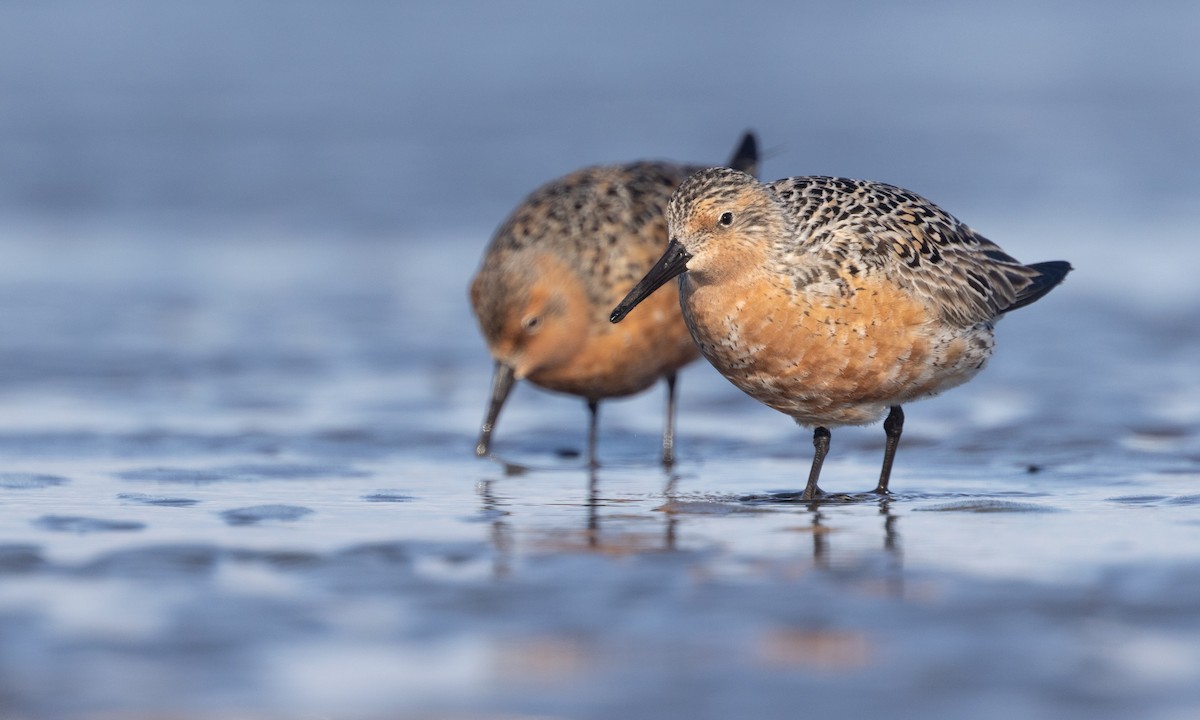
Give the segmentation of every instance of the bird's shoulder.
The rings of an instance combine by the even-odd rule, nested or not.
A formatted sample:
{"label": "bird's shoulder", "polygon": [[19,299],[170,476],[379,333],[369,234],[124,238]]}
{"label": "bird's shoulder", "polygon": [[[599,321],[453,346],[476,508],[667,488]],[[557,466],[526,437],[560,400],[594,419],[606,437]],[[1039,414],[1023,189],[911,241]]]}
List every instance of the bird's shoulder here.
{"label": "bird's shoulder", "polygon": [[608,306],[613,303],[613,289],[635,282],[659,256],[666,242],[665,208],[675,188],[697,168],[669,162],[642,161],[625,164],[586,167],[547,183],[530,194],[495,231],[487,253],[493,255],[529,257],[544,253],[553,255],[575,271],[595,304]]}
{"label": "bird's shoulder", "polygon": [[640,234],[646,226],[662,222],[663,211],[674,189],[694,168],[671,163],[646,161],[619,165],[597,166],[584,168],[542,185],[527,196],[496,230],[492,245],[515,251],[529,245],[557,245],[568,251],[583,244],[613,244],[623,237]]}

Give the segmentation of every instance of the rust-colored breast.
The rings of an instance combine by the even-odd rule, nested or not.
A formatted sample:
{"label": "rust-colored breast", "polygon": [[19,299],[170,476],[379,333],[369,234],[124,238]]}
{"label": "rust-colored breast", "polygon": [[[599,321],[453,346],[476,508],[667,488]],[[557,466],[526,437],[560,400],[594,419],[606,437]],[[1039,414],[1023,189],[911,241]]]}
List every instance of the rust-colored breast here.
{"label": "rust-colored breast", "polygon": [[[588,322],[590,330],[585,341],[569,362],[529,377],[533,382],[549,389],[595,399],[633,394],[649,387],[660,378],[696,359],[699,354],[680,313],[677,286],[672,283],[655,292],[621,323],[595,322],[593,318],[580,318],[580,322]],[[609,312],[629,287],[614,288],[614,299],[600,309]]]}
{"label": "rust-colored breast", "polygon": [[990,327],[965,331],[946,328],[924,304],[879,278],[848,278],[845,295],[807,293],[784,286],[764,272],[748,273],[734,285],[701,286],[685,281],[684,314],[702,352],[719,371],[744,392],[804,424],[830,426],[868,423],[877,419],[888,406],[923,397],[969,379],[990,353],[990,343],[974,343],[970,333],[990,332]]}

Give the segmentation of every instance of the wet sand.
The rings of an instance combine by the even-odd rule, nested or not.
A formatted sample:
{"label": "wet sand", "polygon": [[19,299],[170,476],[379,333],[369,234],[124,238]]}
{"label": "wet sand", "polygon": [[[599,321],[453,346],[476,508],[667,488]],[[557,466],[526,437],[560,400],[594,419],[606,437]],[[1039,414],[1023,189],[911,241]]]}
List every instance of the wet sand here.
{"label": "wet sand", "polygon": [[[1195,4],[1021,3],[949,14],[941,3],[785,4],[607,3],[301,4],[288,10],[256,0],[191,4],[121,3],[0,3],[0,717],[4,720],[447,720],[838,717],[1194,720],[1200,713],[1200,310],[1197,282],[1199,57]],[[467,285],[494,227],[534,187],[583,166],[648,158],[713,159],[747,128],[763,140],[763,178],[822,173],[895,183],[925,195],[1025,261],[1066,258],[1077,268],[1060,289],[998,324],[998,352],[981,376],[942,397],[911,405],[887,503],[855,496],[814,507],[798,503],[813,445],[788,419],[744,396],[701,362],[681,373],[675,469],[661,470],[662,390],[603,405],[597,472],[584,468],[584,403],[518,387],[493,438],[501,463],[473,457],[493,367],[467,307]],[[851,494],[874,487],[885,436],[880,426],[837,431],[821,479],[825,491]]]}
{"label": "wet sand", "polygon": [[[500,461],[475,459],[472,450],[491,368],[461,292],[468,272],[443,245],[420,252],[379,243],[348,252],[335,241],[309,238],[253,245],[207,237],[156,274],[135,258],[91,276],[52,264],[71,241],[49,238],[6,272],[4,324],[0,381],[0,703],[7,717],[647,717],[777,716],[794,711],[909,717],[1186,717],[1200,705],[1200,404],[1193,376],[1200,340],[1182,330],[1191,312],[1165,311],[1153,297],[1115,310],[1100,278],[1067,285],[1035,312],[1004,319],[994,363],[969,386],[913,407],[889,502],[861,495],[815,507],[796,502],[811,449],[787,419],[750,401],[702,364],[683,373],[677,465],[669,475],[658,464],[660,393],[613,403],[601,417],[600,470],[584,468],[585,409],[580,401],[526,389],[516,392],[495,440]],[[883,444],[880,427],[839,432],[824,478],[830,493],[870,490]],[[137,240],[106,257],[154,258],[150,245]]]}

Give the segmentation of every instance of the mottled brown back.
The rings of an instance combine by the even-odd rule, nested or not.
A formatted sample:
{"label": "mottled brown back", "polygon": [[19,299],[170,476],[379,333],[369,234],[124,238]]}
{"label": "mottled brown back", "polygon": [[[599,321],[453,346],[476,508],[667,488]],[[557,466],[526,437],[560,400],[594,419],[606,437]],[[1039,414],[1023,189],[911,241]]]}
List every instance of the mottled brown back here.
{"label": "mottled brown back", "polygon": [[1035,301],[1060,282],[1071,266],[1062,262],[1023,265],[979,233],[915,193],[884,183],[828,177],[791,177],[768,184],[795,217],[795,235],[780,240],[784,245],[779,256],[797,270],[792,275],[797,286],[825,283],[832,293],[849,293],[848,278],[881,273],[931,306],[945,320],[965,327],[994,319],[1007,312]]}

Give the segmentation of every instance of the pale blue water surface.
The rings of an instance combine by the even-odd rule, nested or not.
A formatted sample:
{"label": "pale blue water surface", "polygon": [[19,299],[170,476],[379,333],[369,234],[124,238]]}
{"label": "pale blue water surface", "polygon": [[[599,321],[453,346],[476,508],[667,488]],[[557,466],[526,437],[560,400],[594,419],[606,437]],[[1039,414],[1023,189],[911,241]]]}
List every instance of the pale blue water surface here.
{"label": "pale blue water surface", "polygon": [[[676,3],[61,3],[0,4],[0,718],[721,718],[803,716],[949,718],[1196,718],[1200,713],[1200,259],[1194,222],[1200,206],[1200,12],[1193,3],[1011,3],[990,11],[932,2],[839,5]],[[811,453],[809,434],[739,393],[701,362],[683,372],[677,467],[667,474],[656,463],[663,391],[602,405],[601,469],[589,474],[578,457],[586,429],[583,402],[519,387],[496,433],[497,461],[472,456],[491,366],[468,309],[465,289],[492,228],[534,186],[582,165],[652,157],[719,163],[749,127],[766,147],[763,176],[830,173],[896,182],[929,196],[1026,261],[1070,259],[1077,271],[1046,299],[1003,320],[992,366],[968,386],[910,408],[890,500],[804,506],[788,499],[803,483]],[[843,493],[871,488],[883,443],[879,426],[835,431],[822,485]]]}

